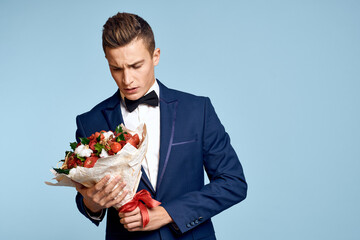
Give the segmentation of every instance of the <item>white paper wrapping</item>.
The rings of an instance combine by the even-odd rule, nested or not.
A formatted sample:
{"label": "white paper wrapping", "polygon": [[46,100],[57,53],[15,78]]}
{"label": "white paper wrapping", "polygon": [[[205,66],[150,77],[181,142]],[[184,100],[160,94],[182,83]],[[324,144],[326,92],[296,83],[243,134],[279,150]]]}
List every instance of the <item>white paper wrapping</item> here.
{"label": "white paper wrapping", "polygon": [[[109,175],[111,176],[110,182],[115,176],[120,175],[126,184],[125,188],[128,192],[123,201],[114,207],[117,209],[132,199],[135,194],[139,184],[141,176],[141,165],[147,150],[148,140],[146,128],[146,124],[140,124],[135,132],[127,129],[122,125],[124,131],[131,133],[133,135],[137,133],[140,139],[139,148],[137,149],[130,144],[126,144],[120,151],[119,154],[104,158],[98,159],[93,168],[78,167],[71,169],[68,175],[58,173],[52,169],[50,170],[55,176],[57,183],[45,182],[47,184],[53,186],[68,186],[75,187],[74,183],[71,180],[75,181],[82,184],[87,187],[91,187],[101,180],[104,176]],[[118,194],[121,195],[123,191]]]}

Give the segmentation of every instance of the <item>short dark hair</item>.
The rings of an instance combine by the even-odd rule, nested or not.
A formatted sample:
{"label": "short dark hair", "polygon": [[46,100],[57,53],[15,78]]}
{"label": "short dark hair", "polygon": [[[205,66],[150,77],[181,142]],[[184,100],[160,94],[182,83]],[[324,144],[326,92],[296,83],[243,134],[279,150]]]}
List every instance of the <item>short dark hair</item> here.
{"label": "short dark hair", "polygon": [[102,42],[104,53],[107,47],[110,48],[115,48],[124,46],[136,39],[142,39],[151,56],[155,49],[155,42],[153,32],[149,24],[142,18],[137,15],[128,13],[119,13],[109,18],[103,27]]}

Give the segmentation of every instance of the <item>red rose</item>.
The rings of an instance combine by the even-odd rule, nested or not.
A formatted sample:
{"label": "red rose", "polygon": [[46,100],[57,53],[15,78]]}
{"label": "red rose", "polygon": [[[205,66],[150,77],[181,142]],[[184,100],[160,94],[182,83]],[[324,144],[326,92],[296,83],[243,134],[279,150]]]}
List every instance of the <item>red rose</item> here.
{"label": "red rose", "polygon": [[93,156],[89,157],[85,160],[84,165],[85,168],[90,168],[94,167],[95,164],[99,158],[96,156]]}
{"label": "red rose", "polygon": [[97,142],[95,138],[89,142],[89,148],[94,151],[95,151],[95,147],[94,147]]}
{"label": "red rose", "polygon": [[112,152],[116,153],[120,151],[122,147],[120,143],[116,142],[112,142],[110,146],[111,146],[111,148]]}
{"label": "red rose", "polygon": [[126,142],[131,144],[132,145],[137,148],[137,146],[139,143],[140,142],[138,134],[136,134],[133,136],[127,141]]}

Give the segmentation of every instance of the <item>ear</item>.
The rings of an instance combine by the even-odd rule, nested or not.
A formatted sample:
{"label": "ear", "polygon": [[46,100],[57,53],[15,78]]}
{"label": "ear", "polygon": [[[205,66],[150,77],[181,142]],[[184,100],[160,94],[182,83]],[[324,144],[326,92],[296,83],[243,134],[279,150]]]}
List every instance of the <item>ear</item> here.
{"label": "ear", "polygon": [[160,58],[160,50],[161,49],[157,48],[154,50],[153,57],[153,65],[156,66],[158,65]]}
{"label": "ear", "polygon": [[107,60],[107,56],[108,54],[107,55],[108,49],[108,47],[105,47],[104,54],[104,55]]}

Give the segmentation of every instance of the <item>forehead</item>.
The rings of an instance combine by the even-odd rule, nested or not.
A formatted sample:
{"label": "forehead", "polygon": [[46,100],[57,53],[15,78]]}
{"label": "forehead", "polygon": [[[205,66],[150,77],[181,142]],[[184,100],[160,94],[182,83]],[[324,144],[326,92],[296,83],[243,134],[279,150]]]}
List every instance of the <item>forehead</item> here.
{"label": "forehead", "polygon": [[138,61],[150,59],[150,55],[142,39],[136,39],[134,40],[128,44],[122,47],[114,48],[109,48],[107,47],[105,51],[106,57],[109,63],[109,64],[118,66],[126,64],[126,65],[131,64]]}

